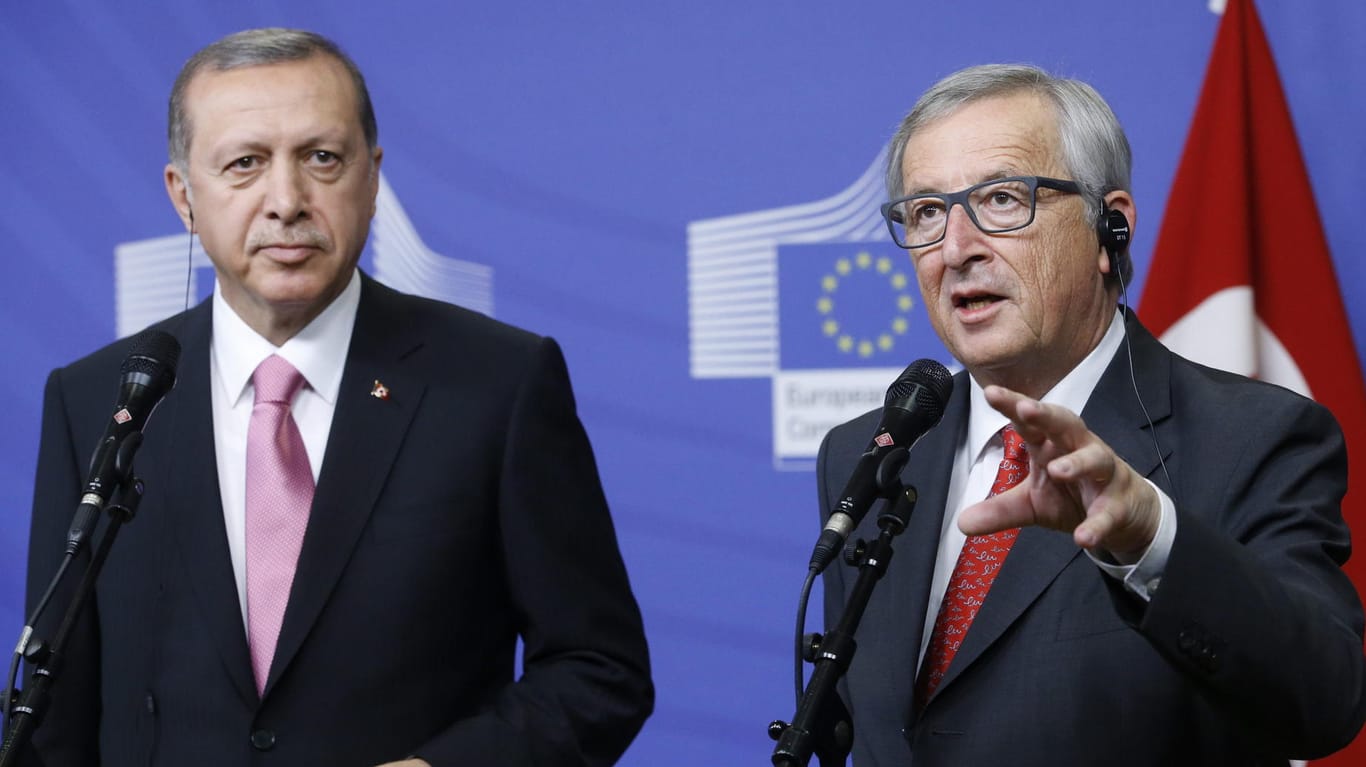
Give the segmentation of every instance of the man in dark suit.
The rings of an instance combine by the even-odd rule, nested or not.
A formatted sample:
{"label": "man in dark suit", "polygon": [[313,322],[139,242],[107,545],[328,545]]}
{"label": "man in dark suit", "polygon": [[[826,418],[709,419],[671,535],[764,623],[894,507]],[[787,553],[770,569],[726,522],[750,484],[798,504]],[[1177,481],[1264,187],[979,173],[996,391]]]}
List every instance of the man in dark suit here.
{"label": "man in dark suit", "polygon": [[[840,690],[855,722],[854,763],[862,765],[1270,765],[1326,755],[1351,741],[1366,717],[1362,605],[1341,567],[1351,547],[1339,506],[1347,484],[1342,432],[1326,409],[1283,389],[1196,365],[1167,351],[1119,301],[1131,270],[1125,247],[1137,212],[1129,187],[1130,147],[1113,113],[1091,87],[1025,66],[990,66],[962,70],[930,88],[903,122],[892,144],[887,215],[894,237],[910,254],[935,331],[962,366],[941,423],[914,447],[902,479],[919,491],[919,501],[857,634],[858,650]],[[829,510],[880,419],[876,411],[831,431],[820,451],[818,477],[822,507]],[[839,618],[855,576],[833,566],[825,579],[827,625]],[[875,538],[875,515],[869,514],[858,534]]]}
{"label": "man in dark suit", "polygon": [[[577,416],[564,362],[556,343],[462,309],[393,292],[356,270],[376,198],[382,156],[368,93],[356,66],[332,42],[311,33],[268,28],[217,41],[187,62],[172,93],[166,189],[187,227],[200,237],[218,276],[213,299],[160,325],[183,346],[178,383],[155,412],[136,462],[148,490],[137,519],[122,532],[99,581],[95,603],[73,636],[46,720],[37,731],[35,764],[60,765],[609,765],[625,750],[653,706],[646,644],[588,442]],[[55,571],[91,450],[103,431],[109,397],[130,344],[124,340],[53,373],[47,385],[30,552],[29,595],[32,603]],[[297,386],[281,431],[306,451],[281,451],[302,471],[311,499],[279,528],[253,532],[263,502],[288,506],[284,488],[253,488],[258,366],[271,359],[287,362]],[[257,588],[261,549],[283,546],[289,524],[299,525],[285,586]],[[523,668],[513,668],[520,639]],[[270,599],[284,611],[270,618]]]}

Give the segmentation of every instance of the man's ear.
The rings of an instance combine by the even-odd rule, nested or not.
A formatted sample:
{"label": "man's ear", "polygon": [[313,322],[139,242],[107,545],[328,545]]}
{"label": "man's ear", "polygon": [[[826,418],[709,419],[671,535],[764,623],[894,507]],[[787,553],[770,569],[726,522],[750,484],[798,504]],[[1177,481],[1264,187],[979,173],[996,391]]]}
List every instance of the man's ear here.
{"label": "man's ear", "polygon": [[1112,274],[1118,266],[1114,261],[1111,252],[1121,253],[1128,250],[1136,220],[1136,210],[1132,196],[1128,193],[1121,190],[1109,192],[1103,199],[1104,208],[1096,225],[1100,246],[1098,256],[1098,268],[1101,273],[1107,275]]}
{"label": "man's ear", "polygon": [[191,233],[195,233],[192,205],[192,194],[184,171],[173,163],[166,165],[164,173],[164,180],[167,193],[174,208],[181,219],[187,231]]}

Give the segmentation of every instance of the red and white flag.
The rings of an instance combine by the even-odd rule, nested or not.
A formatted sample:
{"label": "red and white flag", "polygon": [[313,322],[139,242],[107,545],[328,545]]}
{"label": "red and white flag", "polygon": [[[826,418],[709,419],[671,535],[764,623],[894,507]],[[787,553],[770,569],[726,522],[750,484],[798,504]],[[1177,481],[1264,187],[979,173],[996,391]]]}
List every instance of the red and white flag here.
{"label": "red and white flag", "polygon": [[[1202,90],[1165,213],[1140,304],[1140,317],[1173,350],[1196,361],[1283,385],[1315,399],[1333,412],[1345,432],[1349,455],[1349,489],[1342,510],[1355,535],[1359,549],[1346,568],[1360,594],[1366,591],[1366,387],[1307,173],[1267,38],[1251,0],[1229,0],[1219,27]],[[1366,736],[1332,757],[1314,765],[1366,765]]]}

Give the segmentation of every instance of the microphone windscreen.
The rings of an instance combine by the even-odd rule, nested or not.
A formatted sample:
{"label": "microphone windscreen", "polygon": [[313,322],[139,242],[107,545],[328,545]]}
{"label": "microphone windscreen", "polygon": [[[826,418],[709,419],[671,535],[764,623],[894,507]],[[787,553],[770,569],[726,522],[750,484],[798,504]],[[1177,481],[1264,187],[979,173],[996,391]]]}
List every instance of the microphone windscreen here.
{"label": "microphone windscreen", "polygon": [[884,404],[890,405],[909,396],[915,395],[915,406],[918,410],[922,409],[936,421],[941,416],[953,389],[953,377],[942,364],[932,359],[924,358],[911,363],[888,389]]}
{"label": "microphone windscreen", "polygon": [[178,362],[181,350],[178,340],[170,334],[159,330],[145,330],[133,339],[131,350],[121,366],[120,373],[125,377],[130,374],[141,374],[148,377],[152,388],[158,390],[168,390],[174,384]]}

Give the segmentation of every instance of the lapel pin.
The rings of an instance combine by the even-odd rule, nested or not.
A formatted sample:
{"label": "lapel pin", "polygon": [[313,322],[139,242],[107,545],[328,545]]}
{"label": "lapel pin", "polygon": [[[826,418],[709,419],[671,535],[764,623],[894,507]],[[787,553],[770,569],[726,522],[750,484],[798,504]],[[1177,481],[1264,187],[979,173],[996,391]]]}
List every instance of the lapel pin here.
{"label": "lapel pin", "polygon": [[377,379],[374,382],[370,395],[376,399],[387,400],[390,396],[390,391],[388,387]]}

